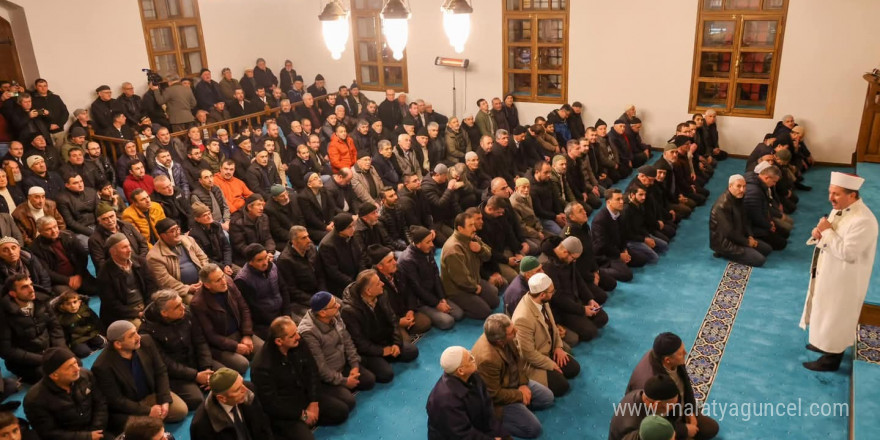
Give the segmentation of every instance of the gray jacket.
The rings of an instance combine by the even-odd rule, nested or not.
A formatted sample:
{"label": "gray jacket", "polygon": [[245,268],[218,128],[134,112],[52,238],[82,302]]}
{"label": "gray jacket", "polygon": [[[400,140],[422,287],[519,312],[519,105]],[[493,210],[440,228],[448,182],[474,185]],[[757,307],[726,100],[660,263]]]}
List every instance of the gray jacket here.
{"label": "gray jacket", "polygon": [[309,310],[300,323],[298,329],[301,336],[308,346],[318,366],[320,376],[323,382],[338,386],[344,384],[347,378],[341,373],[347,363],[351,369],[359,367],[360,357],[341,317],[337,316],[329,325],[318,320],[313,311]]}
{"label": "gray jacket", "polygon": [[183,124],[195,121],[191,111],[198,105],[191,88],[179,83],[171,86],[164,90],[160,90],[156,95],[156,99],[158,104],[166,106],[166,111],[172,124]]}

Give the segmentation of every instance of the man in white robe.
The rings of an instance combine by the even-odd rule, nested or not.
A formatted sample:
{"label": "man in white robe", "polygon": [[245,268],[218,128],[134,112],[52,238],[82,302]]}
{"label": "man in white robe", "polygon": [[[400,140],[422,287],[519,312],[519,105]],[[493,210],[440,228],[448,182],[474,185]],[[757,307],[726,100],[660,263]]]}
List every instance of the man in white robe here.
{"label": "man in white robe", "polygon": [[807,244],[816,246],[813,258],[810,283],[800,326],[805,329],[809,324],[809,343],[806,348],[823,354],[818,360],[804,363],[804,367],[814,371],[835,371],[839,368],[844,352],[854,341],[861,309],[868,289],[876,251],[878,235],[878,224],[875,216],[859,197],[858,191],[864,182],[863,178],[851,174],[832,172],[829,190],[829,200],[833,208],[827,218],[823,217],[812,231],[812,236]]}

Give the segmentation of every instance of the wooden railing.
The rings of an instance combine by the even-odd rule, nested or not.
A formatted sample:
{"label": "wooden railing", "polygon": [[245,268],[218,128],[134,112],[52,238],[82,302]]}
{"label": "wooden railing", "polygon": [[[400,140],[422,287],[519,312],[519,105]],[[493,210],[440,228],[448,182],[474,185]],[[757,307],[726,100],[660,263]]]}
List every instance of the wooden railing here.
{"label": "wooden railing", "polygon": [[[241,122],[248,124],[250,120],[256,120],[261,127],[265,120],[277,117],[280,112],[280,107],[274,107],[263,111],[204,125],[199,127],[203,132],[207,131],[210,136],[206,139],[203,134],[203,140],[206,144],[209,138],[215,136],[217,131],[222,128],[226,129],[231,139],[234,137]],[[119,154],[123,153],[124,146],[129,140],[98,135],[91,132],[91,139],[99,143],[105,156],[111,159],[115,166]],[[152,140],[143,140],[136,134],[134,142],[137,146],[138,151],[142,153]],[[186,141],[188,137],[188,129],[171,133],[172,138],[178,138],[182,141]],[[292,103],[292,111],[299,107],[304,106],[302,102]],[[315,98],[315,105],[326,99],[326,96]],[[313,127],[313,132],[317,132],[321,127]]]}

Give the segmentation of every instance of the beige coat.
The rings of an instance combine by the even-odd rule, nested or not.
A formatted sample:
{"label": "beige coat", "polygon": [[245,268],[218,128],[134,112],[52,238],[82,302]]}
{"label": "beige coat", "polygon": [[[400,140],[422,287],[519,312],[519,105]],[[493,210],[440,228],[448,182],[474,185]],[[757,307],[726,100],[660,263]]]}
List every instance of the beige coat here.
{"label": "beige coat", "polygon": [[[188,304],[192,296],[189,291],[189,286],[180,281],[180,264],[178,254],[160,239],[149,251],[146,258],[148,267],[160,288],[176,290],[185,301]],[[200,269],[209,263],[208,257],[190,236],[181,235],[181,243],[195,265]]]}
{"label": "beige coat", "polygon": [[535,214],[532,203],[531,198],[523,196],[517,193],[510,195],[510,201],[519,221],[524,233],[525,237],[538,239],[543,230],[543,226]]}
{"label": "beige coat", "polygon": [[[526,363],[515,341],[510,343],[517,354],[515,358],[510,352],[501,347],[491,344],[483,333],[477,341],[471,350],[477,364],[477,370],[486,385],[487,390],[493,402],[497,416],[501,417],[505,405],[523,402],[522,392],[518,388],[523,385],[527,385],[529,380]],[[512,383],[510,379],[510,370],[515,364],[518,369],[518,377],[516,382]]]}
{"label": "beige coat", "polygon": [[380,206],[380,200],[372,197],[369,192],[370,189],[368,179],[372,179],[377,191],[377,195],[381,193],[381,191],[384,186],[375,168],[371,166],[369,173],[365,175],[359,171],[359,167],[356,165],[351,168],[352,174],[351,186],[358,199],[363,203],[371,203],[377,206]]}
{"label": "beige coat", "polygon": [[[529,368],[529,378],[547,386],[547,370],[554,370],[557,366],[552,358],[551,345],[560,348],[564,348],[563,343],[556,328],[555,319],[551,310],[549,314],[553,329],[548,329],[542,313],[528,294],[521,299],[513,314],[512,319],[517,331],[517,340],[523,357],[526,361]],[[550,307],[548,302],[544,307]]]}

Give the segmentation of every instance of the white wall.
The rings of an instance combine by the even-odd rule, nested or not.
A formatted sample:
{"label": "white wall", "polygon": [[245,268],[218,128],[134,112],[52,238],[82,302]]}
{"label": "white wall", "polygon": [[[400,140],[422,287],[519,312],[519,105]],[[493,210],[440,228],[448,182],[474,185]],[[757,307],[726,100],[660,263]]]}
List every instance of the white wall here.
{"label": "white wall", "polygon": [[[570,0],[569,101],[579,100],[586,105],[584,121],[590,126],[599,116],[610,123],[622,112],[625,104],[635,104],[645,124],[645,140],[659,147],[678,123],[687,118],[697,7],[697,0],[654,1]],[[860,76],[875,66],[880,54],[880,39],[872,38],[873,17],[880,16],[880,2],[873,0],[800,0],[790,2],[774,119],[719,117],[723,146],[733,153],[746,154],[783,114],[790,113],[807,129],[808,142],[819,161],[847,163],[854,151],[866,85]],[[15,0],[23,9],[34,51],[34,67],[24,74],[31,82],[36,75],[47,78],[54,92],[61,94],[71,109],[86,105],[94,99],[94,87],[105,83],[116,89],[124,81],[133,81],[141,91],[145,83],[140,69],[148,63],[137,1],[91,0],[87,3],[64,0]],[[229,66],[237,77],[261,55],[276,72],[289,57],[308,85],[319,72],[326,78],[330,90],[355,78],[353,46],[350,40],[341,60],[332,60],[323,43],[318,19],[321,3],[315,0],[199,0],[209,67],[219,76],[220,68]],[[503,95],[501,15],[502,0],[475,1],[471,36],[463,54],[455,54],[443,32],[438,0],[413,0],[408,51],[409,97],[427,99],[441,113],[461,115],[474,112],[476,99]],[[466,57],[472,62],[467,72],[456,71],[458,108],[452,109],[452,70],[432,65],[435,56]],[[519,106],[522,123],[548,113],[554,106],[524,103]],[[367,93],[376,100],[384,99],[381,93]]]}
{"label": "white wall", "polygon": [[245,67],[253,67],[257,58],[262,56],[266,61],[268,66],[276,75],[283,66],[286,59],[292,59],[295,69],[308,64],[303,60],[294,59],[295,46],[304,42],[303,37],[313,35],[301,31],[298,21],[307,22],[316,21],[319,13],[318,2],[299,0],[199,0],[199,7],[208,64],[216,81],[220,79],[220,72],[223,67],[230,67],[235,78],[243,77]]}
{"label": "white wall", "polygon": [[[661,146],[674,130],[675,124],[688,119],[688,104],[698,1],[684,0],[659,2],[648,0],[570,1],[569,101],[579,100],[586,105],[584,120],[589,126],[600,117],[609,123],[622,113],[626,104],[636,104],[645,125],[644,136],[652,145]],[[832,2],[817,0],[790,1],[774,118],[719,117],[723,147],[736,154],[747,154],[784,114],[791,113],[807,130],[807,141],[819,161],[848,163],[855,148],[866,85],[860,75],[874,67],[880,53],[880,40],[869,37],[875,27],[871,20],[880,14],[880,2],[869,0],[847,0]],[[463,54],[455,55],[443,32],[439,6],[429,1],[413,1],[408,56],[410,98],[420,97],[432,102],[439,111],[451,114],[474,113],[476,98],[503,95],[501,15],[501,1],[475,2],[471,37]],[[341,61],[332,61],[321,43],[297,47],[299,59],[309,59],[326,71],[330,67],[353,73],[353,55],[350,44]],[[457,74],[458,109],[452,110],[452,73],[432,64],[437,55],[470,58],[471,66],[467,73],[467,91],[464,87],[464,75]],[[520,103],[521,122],[529,121],[554,109],[552,105]],[[302,30],[320,36],[318,23]],[[377,93],[369,96],[382,99]]]}
{"label": "white wall", "polygon": [[[118,93],[122,82],[127,81],[135,82],[145,77],[139,69],[149,67],[137,1],[91,0],[87,2],[64,0],[15,0],[17,4],[23,7],[31,37],[38,72],[25,73],[26,79],[31,85],[37,74],[47,79],[52,90],[62,96],[71,111],[78,107],[86,107],[95,97],[94,89],[101,84],[108,84]],[[19,48],[20,57],[23,51]]]}

